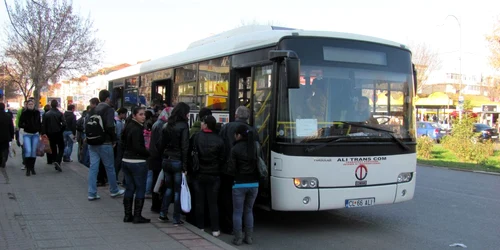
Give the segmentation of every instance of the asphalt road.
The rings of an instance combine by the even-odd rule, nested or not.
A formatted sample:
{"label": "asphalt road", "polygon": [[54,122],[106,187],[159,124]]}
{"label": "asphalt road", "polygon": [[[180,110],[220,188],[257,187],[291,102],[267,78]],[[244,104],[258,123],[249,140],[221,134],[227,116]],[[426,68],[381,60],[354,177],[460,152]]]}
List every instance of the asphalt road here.
{"label": "asphalt road", "polygon": [[[239,249],[304,249],[308,250],[317,249],[453,249],[449,244],[458,243],[465,244],[468,249],[500,249],[500,176],[473,173],[426,167],[418,167],[416,195],[412,201],[393,205],[384,205],[365,208],[346,209],[323,212],[272,212],[256,211],[254,245],[242,245]],[[221,235],[222,240],[230,242],[233,236]]]}

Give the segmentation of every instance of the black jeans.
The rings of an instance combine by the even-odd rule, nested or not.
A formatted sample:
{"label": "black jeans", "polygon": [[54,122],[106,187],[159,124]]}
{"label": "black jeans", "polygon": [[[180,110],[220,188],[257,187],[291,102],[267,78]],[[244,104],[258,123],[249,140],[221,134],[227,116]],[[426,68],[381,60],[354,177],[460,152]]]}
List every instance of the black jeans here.
{"label": "black jeans", "polygon": [[61,164],[64,152],[65,147],[63,135],[63,134],[62,130],[61,132],[51,133],[47,134],[48,137],[50,142],[50,145],[52,152],[50,159],[54,163],[58,162],[57,163]]}
{"label": "black jeans", "polygon": [[[149,170],[150,168],[153,172],[152,184],[154,189],[154,187],[158,179],[159,175],[161,171],[162,159],[160,158],[151,158],[148,163],[149,165]],[[152,195],[152,203],[151,210],[154,211],[160,211],[161,207],[161,201],[160,194],[153,192]],[[158,193],[163,193],[161,189]]]}
{"label": "black jeans", "polygon": [[196,214],[196,219],[197,225],[200,229],[204,229],[204,225],[205,199],[208,199],[209,208],[210,220],[212,231],[220,231],[219,222],[218,199],[220,185],[221,181],[219,176],[215,176],[209,175],[198,174],[194,183],[195,190]]}
{"label": "black jeans", "polygon": [[222,231],[229,234],[232,232],[233,228],[232,213],[233,215],[232,191],[232,187],[234,183],[234,179],[231,175],[223,174],[221,176],[221,182],[219,196],[219,215],[221,230]]}
{"label": "black jeans", "polygon": [[6,163],[8,159],[9,155],[9,147],[5,148],[2,146],[0,150],[0,166],[1,168],[5,168],[6,167]]}

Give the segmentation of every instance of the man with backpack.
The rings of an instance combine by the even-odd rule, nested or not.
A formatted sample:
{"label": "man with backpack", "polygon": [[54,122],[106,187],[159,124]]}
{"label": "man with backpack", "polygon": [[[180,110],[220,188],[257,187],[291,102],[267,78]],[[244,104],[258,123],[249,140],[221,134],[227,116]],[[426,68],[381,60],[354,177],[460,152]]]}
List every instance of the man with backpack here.
{"label": "man with backpack", "polygon": [[110,188],[111,197],[116,197],[124,194],[124,190],[120,189],[117,184],[114,163],[114,156],[113,147],[116,147],[117,139],[115,128],[114,111],[110,105],[110,92],[107,90],[101,90],[99,93],[99,99],[100,103],[92,110],[90,112],[85,125],[86,141],[87,142],[90,155],[90,166],[88,180],[88,200],[91,201],[100,199],[100,197],[97,193],[97,176],[99,169],[99,163],[102,159],[107,175]]}

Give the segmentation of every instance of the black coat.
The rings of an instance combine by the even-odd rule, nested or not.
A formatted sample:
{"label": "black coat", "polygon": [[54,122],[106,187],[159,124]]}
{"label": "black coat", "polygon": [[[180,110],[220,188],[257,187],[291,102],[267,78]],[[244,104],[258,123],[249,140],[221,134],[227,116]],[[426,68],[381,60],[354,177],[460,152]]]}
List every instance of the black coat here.
{"label": "black coat", "polygon": [[210,132],[200,131],[193,136],[193,149],[197,149],[200,166],[198,173],[202,174],[213,175],[220,175],[222,171],[225,164],[225,148],[224,143],[221,137],[214,132]]}
{"label": "black coat", "polygon": [[24,132],[33,134],[41,132],[42,123],[41,122],[40,112],[36,109],[32,110],[27,109],[22,112],[22,113],[18,124],[19,128],[23,128]]}
{"label": "black coat", "polygon": [[187,171],[188,156],[189,150],[189,126],[187,121],[179,121],[174,124],[170,126],[168,125],[163,129],[162,134],[162,142],[159,151],[163,153],[163,158],[168,158],[174,160],[181,160],[182,164],[183,171]]}
{"label": "black coat", "polygon": [[47,112],[43,115],[42,128],[42,134],[49,134],[56,133],[64,131],[66,124],[63,114],[56,108],[52,108]]}
{"label": "black coat", "polygon": [[126,125],[124,130],[122,134],[122,139],[121,141],[123,149],[123,158],[128,159],[137,159],[146,160],[150,155],[149,151],[146,149],[143,131],[144,128],[142,124],[139,123],[134,120],[130,120]]}
{"label": "black coat", "polygon": [[[0,147],[4,147],[8,148],[8,143],[12,141],[14,138],[14,126],[12,117],[4,111],[0,111],[0,131],[2,131],[0,134]],[[4,149],[6,148],[2,148],[0,149]]]}

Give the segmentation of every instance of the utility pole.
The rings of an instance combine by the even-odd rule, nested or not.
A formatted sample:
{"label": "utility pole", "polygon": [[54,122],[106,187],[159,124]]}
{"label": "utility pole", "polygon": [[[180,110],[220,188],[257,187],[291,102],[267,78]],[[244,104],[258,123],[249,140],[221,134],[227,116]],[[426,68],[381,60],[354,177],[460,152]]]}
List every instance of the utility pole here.
{"label": "utility pole", "polygon": [[464,100],[464,98],[462,94],[462,88],[463,90],[462,83],[462,32],[461,23],[459,19],[454,15],[449,15],[445,18],[446,20],[449,16],[450,17],[454,18],[457,22],[459,29],[459,78],[459,96],[458,100],[459,112],[459,117],[460,121],[462,119],[462,115]]}

